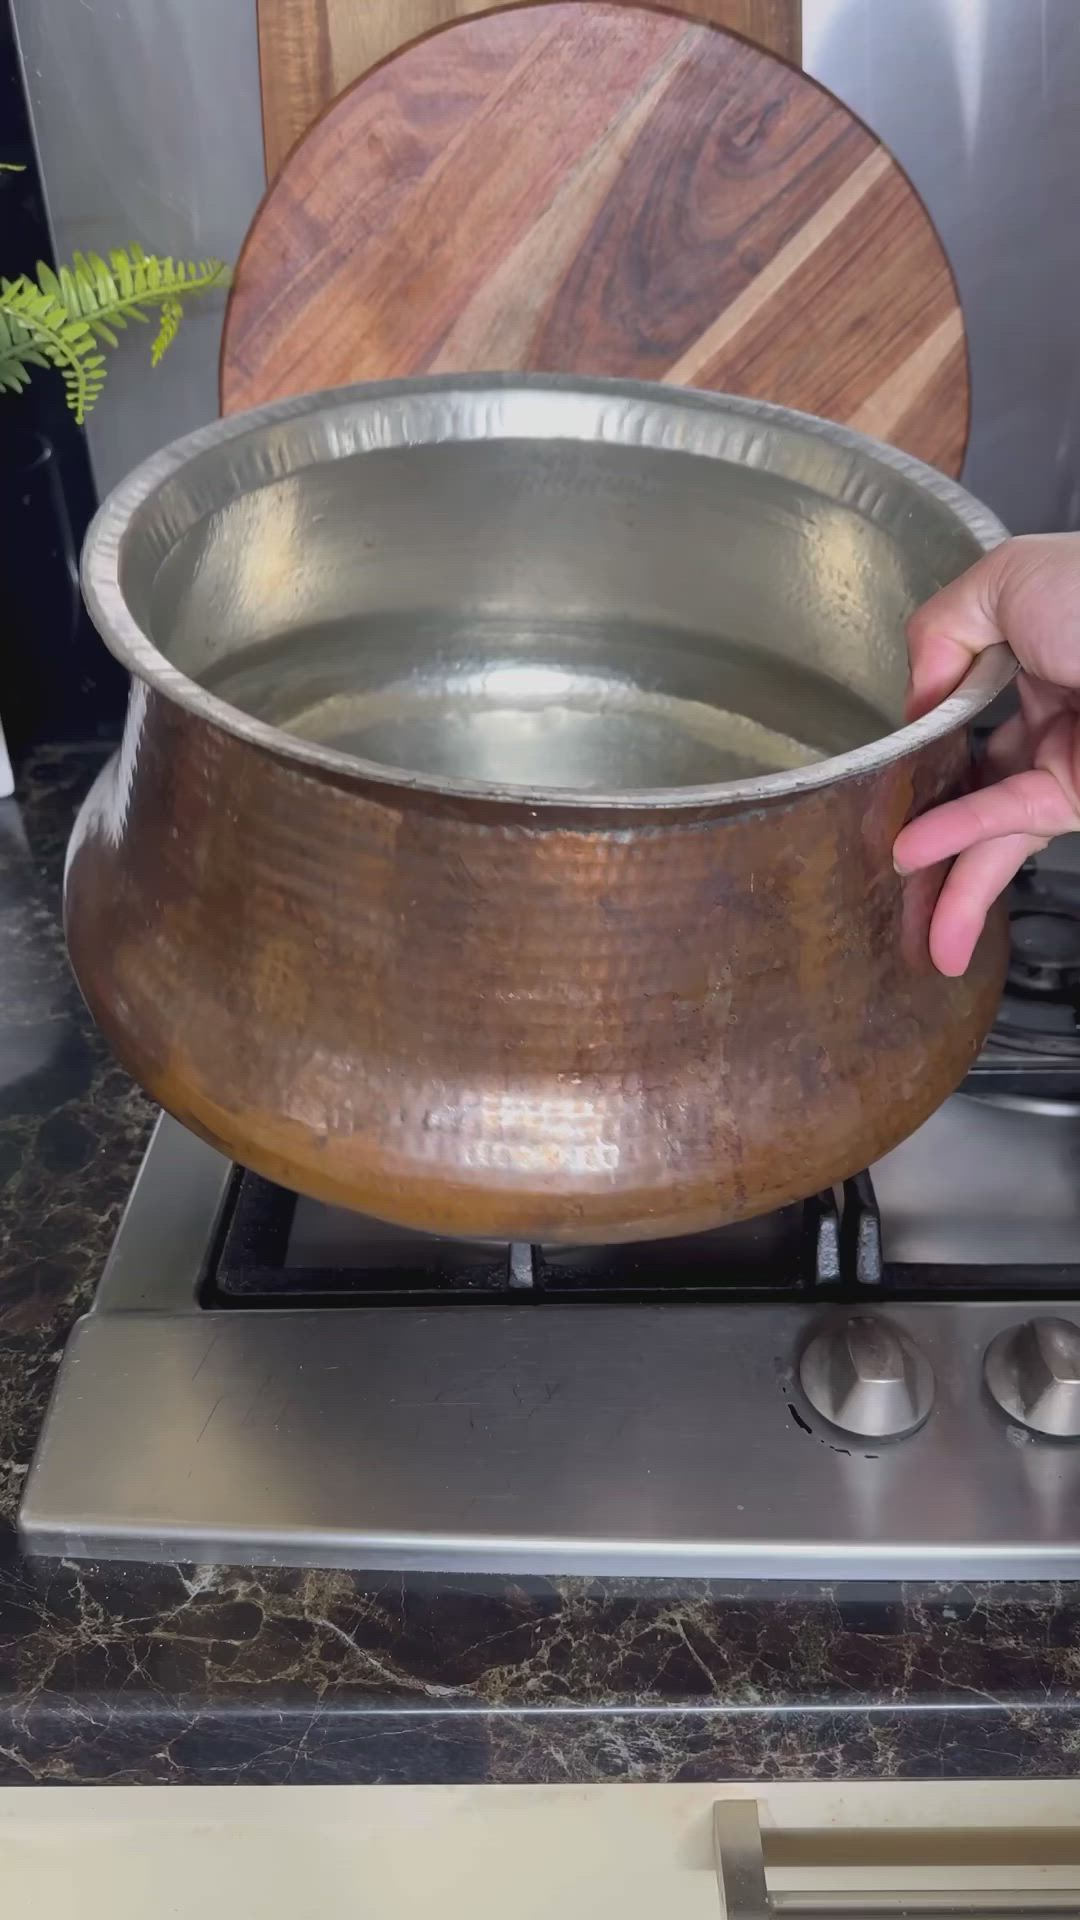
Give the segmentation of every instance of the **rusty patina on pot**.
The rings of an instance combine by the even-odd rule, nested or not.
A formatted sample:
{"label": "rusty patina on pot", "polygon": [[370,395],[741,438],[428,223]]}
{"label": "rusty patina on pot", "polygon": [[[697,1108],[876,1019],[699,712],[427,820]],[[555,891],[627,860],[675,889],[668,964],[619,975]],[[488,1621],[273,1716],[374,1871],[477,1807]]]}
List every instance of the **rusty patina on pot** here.
{"label": "rusty patina on pot", "polygon": [[[1007,680],[1009,662],[989,659],[946,715],[800,772],[666,791],[564,793],[411,775],[286,733],[212,698],[190,678],[193,627],[168,566],[187,528],[214,521],[254,472],[279,490],[282,473],[324,472],[326,421],[356,455],[357,420],[440,393],[434,384],[287,403],[209,428],[139,472],[104,509],[88,545],[87,592],[99,628],[136,675],[124,742],[83,807],[69,854],[65,912],[72,960],[91,1010],[124,1065],[168,1110],[240,1162],[303,1192],[430,1231],[554,1242],[610,1241],[697,1231],[802,1197],[870,1162],[920,1123],[963,1078],[995,1013],[1005,962],[1005,923],[995,914],[964,980],[939,977],[926,952],[933,885],[895,876],[890,848],[901,823],[967,778],[969,719]],[[672,419],[709,440],[711,423],[750,420],[778,435],[812,436],[914,486],[926,471],[839,432],[764,409],[632,390],[622,406],[654,411],[659,445],[671,445]],[[972,502],[957,532],[956,566],[1001,532]],[[201,631],[238,599],[234,564],[204,602]],[[545,390],[453,381],[447,394],[505,398]],[[183,634],[174,666],[148,641],[157,618]],[[611,408],[614,389],[574,387],[574,400]],[[223,521],[190,576],[205,585]],[[935,478],[936,502],[967,497]]]}

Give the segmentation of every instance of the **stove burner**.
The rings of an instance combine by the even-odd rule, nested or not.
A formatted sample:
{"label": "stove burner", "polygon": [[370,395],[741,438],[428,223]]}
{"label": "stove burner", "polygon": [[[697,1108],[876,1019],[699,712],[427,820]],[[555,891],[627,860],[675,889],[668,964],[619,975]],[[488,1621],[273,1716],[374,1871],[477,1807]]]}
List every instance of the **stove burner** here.
{"label": "stove burner", "polygon": [[1075,989],[1080,983],[1080,919],[1067,910],[1043,910],[1014,912],[1010,919],[1011,948],[1008,975],[1009,983],[1019,989],[1041,994],[1052,994]]}
{"label": "stove burner", "polygon": [[[980,1064],[968,1091],[995,1100],[1001,1090],[990,1084],[1004,1054],[1020,1056],[1024,1062],[1038,1055],[1052,1066],[1080,1065],[1080,894],[1074,874],[1042,870],[1031,864],[1018,877],[1010,893],[1010,952],[1006,982],[999,1013]],[[1009,1092],[1009,1099],[1045,1098],[1048,1089],[1031,1087]],[[1073,1110],[1075,1099],[1070,1089],[1063,1110]],[[1060,1102],[1068,1090],[1056,1086],[1052,1096]]]}

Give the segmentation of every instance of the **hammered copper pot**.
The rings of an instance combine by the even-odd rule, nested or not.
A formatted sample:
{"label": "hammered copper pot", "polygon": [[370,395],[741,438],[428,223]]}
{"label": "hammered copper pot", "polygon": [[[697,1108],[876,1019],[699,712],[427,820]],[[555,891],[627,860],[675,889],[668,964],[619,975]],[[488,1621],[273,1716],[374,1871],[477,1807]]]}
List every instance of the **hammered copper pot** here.
{"label": "hammered copper pot", "polygon": [[1004,649],[982,656],[957,694],[919,724],[901,727],[909,610],[1003,536],[999,524],[954,483],[849,431],[752,402],[610,383],[455,377],[306,397],[215,423],[148,461],[104,504],[86,544],[84,589],[99,632],[134,677],[124,743],[84,805],[69,852],[65,909],[72,960],[90,1008],[123,1063],[166,1108],[229,1155],[290,1187],[420,1229],[541,1242],[610,1241],[697,1231],[805,1196],[871,1162],[926,1118],[966,1073],[993,1018],[1004,970],[1004,924],[994,916],[965,979],[940,978],[926,952],[933,883],[897,879],[889,851],[900,824],[967,778],[969,725],[1014,670]]}

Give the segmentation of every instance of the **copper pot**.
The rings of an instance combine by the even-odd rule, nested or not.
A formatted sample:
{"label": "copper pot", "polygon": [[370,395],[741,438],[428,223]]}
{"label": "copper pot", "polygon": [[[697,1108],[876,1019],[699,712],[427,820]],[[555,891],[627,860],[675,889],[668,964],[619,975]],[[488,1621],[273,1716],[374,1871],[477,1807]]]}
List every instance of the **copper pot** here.
{"label": "copper pot", "polygon": [[83,582],[94,622],[134,679],[123,745],[83,806],[65,881],[69,949],[88,1004],[123,1063],[166,1108],[229,1155],[296,1189],[420,1229],[548,1242],[610,1241],[697,1231],[808,1195],[891,1149],[955,1088],[980,1047],[1000,993],[1006,938],[995,916],[964,980],[940,978],[926,953],[933,884],[896,878],[889,851],[901,823],[966,779],[969,723],[1006,684],[1014,665],[1004,649],[983,655],[955,696],[917,725],[901,727],[908,611],[1003,536],[999,523],[957,486],[907,457],[840,428],[753,402],[624,384],[453,377],[294,399],[212,424],[145,463],[105,503],[87,539]]}

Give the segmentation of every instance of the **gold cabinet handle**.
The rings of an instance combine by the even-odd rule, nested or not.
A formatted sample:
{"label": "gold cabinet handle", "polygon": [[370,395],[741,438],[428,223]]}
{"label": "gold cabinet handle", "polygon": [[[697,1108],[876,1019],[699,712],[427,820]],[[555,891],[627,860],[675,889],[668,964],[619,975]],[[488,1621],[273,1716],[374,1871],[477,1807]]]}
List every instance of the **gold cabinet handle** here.
{"label": "gold cabinet handle", "polygon": [[[757,1803],[747,1798],[717,1801],[713,1813],[713,1841],[722,1920],[837,1920],[858,1914],[864,1920],[990,1920],[1032,1920],[1043,1915],[1080,1914],[1080,1831],[1050,1829],[1012,1837],[994,1831],[981,1838],[992,1865],[1010,1869],[1010,1878],[1034,1866],[1076,1869],[1075,1883],[1067,1887],[1012,1886],[1001,1892],[928,1887],[925,1883],[935,1864],[972,1862],[981,1837],[967,1831],[952,1835],[953,1848],[942,1844],[943,1829],[931,1834],[892,1829],[882,1835],[834,1830],[817,1845],[803,1834],[770,1835],[785,1869],[835,1867],[838,1876],[856,1866],[864,1879],[876,1864],[883,1867],[912,1866],[922,1884],[906,1889],[769,1890],[766,1854]],[[1033,1856],[1032,1847],[1044,1849],[1045,1859]]]}

